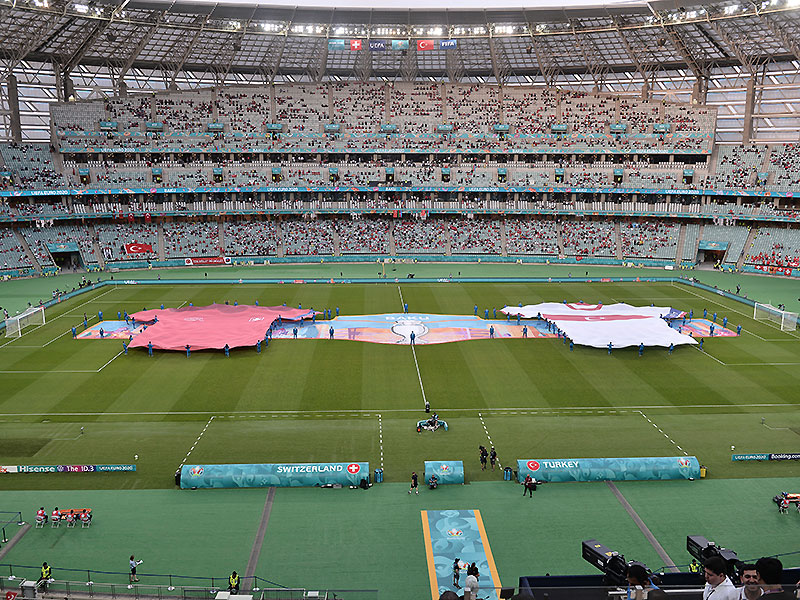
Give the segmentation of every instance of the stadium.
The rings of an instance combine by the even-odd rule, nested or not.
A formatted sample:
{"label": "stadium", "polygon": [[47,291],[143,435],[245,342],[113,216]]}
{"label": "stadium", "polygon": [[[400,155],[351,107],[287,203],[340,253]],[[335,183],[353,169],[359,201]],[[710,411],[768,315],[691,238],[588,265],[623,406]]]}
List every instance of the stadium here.
{"label": "stadium", "polygon": [[560,599],[645,598],[791,597],[800,579],[800,331],[800,4],[797,0],[500,2],[289,2],[116,0],[0,0],[0,507],[0,589],[8,599],[163,598],[229,600],[229,590],[249,600]]}

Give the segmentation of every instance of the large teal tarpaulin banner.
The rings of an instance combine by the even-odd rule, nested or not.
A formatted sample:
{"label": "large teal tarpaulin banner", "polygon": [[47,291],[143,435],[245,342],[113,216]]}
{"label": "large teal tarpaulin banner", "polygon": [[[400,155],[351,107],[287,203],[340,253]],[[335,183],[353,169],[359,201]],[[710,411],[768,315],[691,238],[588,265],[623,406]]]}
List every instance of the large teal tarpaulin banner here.
{"label": "large teal tarpaulin banner", "polygon": [[464,469],[462,461],[425,461],[425,482],[427,483],[432,475],[436,475],[439,484],[464,484]]}
{"label": "large teal tarpaulin banner", "polygon": [[181,468],[181,478],[180,485],[181,489],[200,488],[294,487],[309,486],[319,486],[329,484],[358,485],[362,478],[369,478],[369,462],[353,462],[351,463],[309,463],[247,464],[185,465]]}
{"label": "large teal tarpaulin banner", "polygon": [[605,458],[525,459],[518,460],[518,479],[521,483],[528,474],[536,480],[551,482],[622,480],[660,480],[700,478],[700,466],[696,457],[685,456],[683,457],[649,457]]}

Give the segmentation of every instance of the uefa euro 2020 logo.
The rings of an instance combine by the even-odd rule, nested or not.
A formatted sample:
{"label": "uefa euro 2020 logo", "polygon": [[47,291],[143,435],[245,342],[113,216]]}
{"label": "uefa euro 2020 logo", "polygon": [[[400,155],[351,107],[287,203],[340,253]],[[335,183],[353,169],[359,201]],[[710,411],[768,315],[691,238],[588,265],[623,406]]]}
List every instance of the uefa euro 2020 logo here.
{"label": "uefa euro 2020 logo", "polygon": [[443,464],[440,466],[440,470],[442,473],[446,473],[450,471],[450,466],[445,464]]}
{"label": "uefa euro 2020 logo", "polygon": [[678,457],[678,463],[679,467],[684,468],[688,468],[690,465],[690,460],[687,458],[680,457],[679,459]]}
{"label": "uefa euro 2020 logo", "polygon": [[453,528],[446,531],[448,537],[463,537],[463,531],[459,529],[455,528]]}
{"label": "uefa euro 2020 logo", "polygon": [[201,466],[195,466],[190,469],[190,475],[193,477],[197,477],[202,476],[204,472],[204,468]]}

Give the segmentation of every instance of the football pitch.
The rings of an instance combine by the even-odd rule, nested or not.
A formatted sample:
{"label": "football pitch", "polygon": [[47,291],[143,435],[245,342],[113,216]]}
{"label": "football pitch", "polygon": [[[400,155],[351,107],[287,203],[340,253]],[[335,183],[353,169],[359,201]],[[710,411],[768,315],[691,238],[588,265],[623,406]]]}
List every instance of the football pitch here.
{"label": "football pitch", "polygon": [[[161,568],[198,576],[197,571],[244,569],[268,493],[264,490],[175,491],[172,477],[181,464],[364,461],[385,469],[385,482],[367,490],[277,489],[257,573],[286,586],[379,589],[383,598],[411,597],[401,588],[413,574],[417,593],[429,595],[419,512],[425,509],[480,508],[503,584],[514,585],[519,575],[594,572],[580,557],[579,540],[594,537],[655,569],[664,563],[605,484],[553,484],[540,488],[532,506],[521,505],[520,488],[502,480],[501,470],[480,470],[477,446],[494,445],[501,466],[516,466],[516,459],[693,455],[709,470],[705,482],[629,482],[617,485],[677,565],[688,562],[684,536],[699,533],[730,547],[740,542],[740,557],[798,550],[791,534],[771,503],[773,494],[800,483],[795,462],[732,462],[731,453],[797,452],[800,445],[800,335],[752,319],[752,308],[725,297],[676,283],[514,283],[428,283],[390,280],[380,283],[316,284],[238,284],[202,283],[106,286],[48,309],[46,326],[26,329],[21,339],[0,338],[0,465],[137,463],[137,472],[1,475],[0,510],[22,510],[29,521],[40,504],[94,504],[107,514],[117,510],[152,510],[159,515],[137,530],[104,516],[85,537],[92,549],[79,548],[72,533],[30,531],[2,562],[38,564],[44,551],[55,565],[123,571],[129,544],[157,559]],[[411,312],[462,315],[502,306],[564,300],[666,306],[701,315],[704,308],[743,328],[742,336],[706,339],[703,348],[647,349],[641,358],[634,347],[613,352],[576,346],[572,352],[560,339],[485,339],[412,347],[343,340],[275,340],[259,354],[252,348],[191,353],[131,351],[124,355],[120,340],[72,340],[71,326],[83,330],[83,317],[116,319],[117,312],[222,302],[336,309],[343,315],[398,313],[407,302]],[[421,472],[426,459],[464,460],[467,486],[426,491],[411,500],[405,492],[411,471]],[[449,431],[416,433],[415,423],[424,417],[424,398],[449,424]],[[758,524],[766,536],[755,541],[736,527],[738,518]],[[213,540],[230,558],[230,565],[202,553]],[[196,513],[200,529],[188,528],[178,516]],[[174,532],[163,549],[146,536]],[[737,505],[720,519],[719,497]],[[674,528],[675,518],[685,514],[686,527]]]}

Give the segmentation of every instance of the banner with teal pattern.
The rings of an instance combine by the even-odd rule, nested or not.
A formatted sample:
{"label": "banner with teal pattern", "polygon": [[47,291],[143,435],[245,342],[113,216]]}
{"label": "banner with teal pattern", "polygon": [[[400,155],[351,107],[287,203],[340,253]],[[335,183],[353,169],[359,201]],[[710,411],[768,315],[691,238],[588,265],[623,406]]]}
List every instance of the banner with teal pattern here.
{"label": "banner with teal pattern", "polygon": [[464,484],[464,469],[462,461],[425,461],[425,482],[427,483],[432,475],[436,475],[439,484]]}
{"label": "banner with teal pattern", "polygon": [[369,462],[354,462],[348,463],[240,464],[184,465],[181,469],[181,480],[180,485],[181,489],[202,488],[292,487],[309,486],[320,486],[328,484],[358,485],[362,478],[369,478]]}
{"label": "banner with teal pattern", "polygon": [[[496,588],[500,587],[500,581],[496,579],[496,569],[480,518],[480,513],[476,510],[445,510],[441,511],[422,511],[423,527],[426,523],[430,536],[430,548],[428,548],[429,572],[431,578],[432,596],[435,600],[444,592],[449,590],[463,594],[463,589],[456,588],[453,584],[453,566],[455,559],[459,560],[460,568],[459,585],[463,588],[465,584],[467,566],[475,563],[479,573],[479,589],[477,597],[483,599],[498,600]],[[437,586],[436,595],[433,596],[433,586]]]}
{"label": "banner with teal pattern", "polygon": [[589,458],[545,459],[518,459],[518,479],[521,483],[528,474],[536,480],[551,482],[623,480],[660,480],[700,478],[700,466],[696,457],[692,456],[678,457]]}

